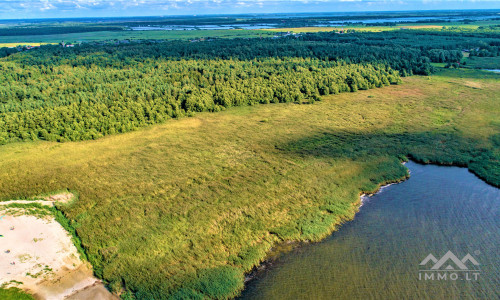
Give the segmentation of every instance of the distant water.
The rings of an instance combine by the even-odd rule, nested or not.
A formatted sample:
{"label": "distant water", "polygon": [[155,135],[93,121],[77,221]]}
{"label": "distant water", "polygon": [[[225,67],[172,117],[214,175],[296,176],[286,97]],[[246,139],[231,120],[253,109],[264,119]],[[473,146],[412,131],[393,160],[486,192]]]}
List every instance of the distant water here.
{"label": "distant water", "polygon": [[[329,26],[335,27],[338,26],[342,26],[348,23],[356,23],[369,24],[393,22],[394,23],[400,23],[426,21],[454,21],[452,22],[462,21],[466,18],[475,21],[492,19],[493,18],[498,18],[498,16],[479,16],[457,17],[443,16],[401,17],[395,17],[391,18],[385,17],[379,18],[367,16],[365,18],[328,21],[312,26],[320,27]],[[175,25],[153,26],[142,26],[128,27],[132,30],[137,31],[153,31],[200,30],[211,30],[234,29],[266,29],[279,27],[280,23],[264,23],[260,24],[228,24],[220,25],[216,24],[208,25]],[[305,14],[302,17],[308,16],[313,17],[318,17],[318,15],[314,14],[309,15]],[[291,17],[294,15],[285,15],[280,16],[283,17]],[[267,15],[267,18],[271,19],[273,18]],[[328,14],[324,16],[329,16]]]}
{"label": "distant water", "polygon": [[368,24],[392,22],[396,23],[417,22],[421,22],[430,21],[428,22],[438,21],[453,22],[462,21],[465,19],[477,21],[493,19],[499,16],[480,16],[458,17],[436,16],[423,16],[421,17],[405,17],[383,18],[376,18],[356,19],[337,21],[328,21],[327,23],[335,24],[346,23],[359,23]]}
{"label": "distant water", "polygon": [[[422,165],[411,162],[406,165],[411,170],[411,178],[405,182],[385,188],[380,193],[368,198],[353,221],[346,224],[323,242],[307,245],[282,256],[270,267],[249,283],[243,294],[242,299],[500,299],[500,190],[483,182],[465,168]],[[448,260],[440,269],[453,266],[454,270],[423,272],[435,265],[431,260],[424,266],[418,266],[431,252],[438,261],[449,250],[461,260],[469,253],[480,265],[476,266],[470,261],[466,261],[467,270],[480,269],[478,279],[474,280],[473,272],[460,270],[456,263]],[[436,280],[438,273],[442,276],[446,275],[456,279]],[[435,273],[435,280],[419,280],[420,275],[422,279]]]}
{"label": "distant water", "polygon": [[500,69],[484,69],[487,71],[495,72],[496,73],[500,73]]}
{"label": "distant water", "polygon": [[274,28],[277,24],[232,24],[228,25],[176,25],[154,26],[144,26],[130,27],[131,30],[138,31],[155,31],[188,30],[213,30],[236,29],[263,29]]}

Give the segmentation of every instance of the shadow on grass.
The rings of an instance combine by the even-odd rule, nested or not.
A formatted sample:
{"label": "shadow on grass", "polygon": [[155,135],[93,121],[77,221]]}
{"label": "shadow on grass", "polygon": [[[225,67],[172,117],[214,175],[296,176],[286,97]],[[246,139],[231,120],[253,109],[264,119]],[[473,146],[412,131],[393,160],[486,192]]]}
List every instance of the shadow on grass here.
{"label": "shadow on grass", "polygon": [[278,145],[277,149],[293,154],[303,156],[311,156],[354,159],[352,160],[367,159],[376,156],[387,156],[396,157],[402,160],[410,158],[420,163],[428,164],[433,163],[443,165],[452,165],[465,167],[493,186],[500,187],[500,134],[492,136],[488,142],[465,138],[456,134],[427,132],[393,134],[389,133],[371,133],[363,134],[345,131],[337,131],[335,132],[320,132],[305,138],[286,144]]}

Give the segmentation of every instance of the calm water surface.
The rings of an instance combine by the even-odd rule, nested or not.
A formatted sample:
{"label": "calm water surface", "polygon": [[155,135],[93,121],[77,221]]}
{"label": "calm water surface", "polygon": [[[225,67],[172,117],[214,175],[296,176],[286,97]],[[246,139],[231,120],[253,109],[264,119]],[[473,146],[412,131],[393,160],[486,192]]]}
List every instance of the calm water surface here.
{"label": "calm water surface", "polygon": [[[346,224],[337,232],[323,242],[307,245],[282,256],[275,264],[249,283],[242,295],[242,299],[500,299],[500,189],[488,185],[464,168],[453,167],[425,166],[411,162],[406,165],[411,170],[411,178],[405,182],[385,188],[379,193],[367,199],[354,220]],[[466,262],[468,269],[480,269],[479,276],[476,281],[471,271],[458,271],[426,272],[444,274],[458,273],[459,278],[455,280],[419,280],[419,270],[429,269],[435,264],[431,261],[425,266],[418,266],[431,252],[438,260],[448,251],[453,252],[461,261],[468,252],[480,265],[475,267],[471,261]],[[459,269],[452,261],[447,261],[440,270],[448,266]]]}

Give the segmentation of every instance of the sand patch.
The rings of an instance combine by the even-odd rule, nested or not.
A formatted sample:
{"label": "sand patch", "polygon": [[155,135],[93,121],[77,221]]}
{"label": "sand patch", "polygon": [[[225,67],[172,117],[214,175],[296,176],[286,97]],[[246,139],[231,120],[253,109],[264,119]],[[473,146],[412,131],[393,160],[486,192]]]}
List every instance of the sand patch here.
{"label": "sand patch", "polygon": [[[93,275],[91,269],[88,264],[81,261],[68,233],[50,216],[43,219],[28,215],[7,215],[5,210],[0,210],[0,284],[9,283],[13,281],[22,282],[22,284],[13,284],[34,295],[35,299],[44,299],[51,300],[64,299],[68,296],[73,295],[73,299],[115,299]],[[89,286],[101,285],[102,298],[90,298],[78,297],[79,291]]]}
{"label": "sand patch", "polygon": [[104,286],[102,284],[96,283],[81,290],[76,293],[65,298],[67,300],[72,300],[95,299],[101,299],[105,300],[118,299],[118,298],[111,295],[108,290],[106,290]]}
{"label": "sand patch", "polygon": [[6,201],[0,202],[0,205],[19,204],[30,204],[37,203],[46,206],[53,206],[53,202],[51,202],[44,200],[15,200],[11,201]]}
{"label": "sand patch", "polygon": [[74,198],[74,195],[72,193],[67,192],[54,195],[53,195],[43,198],[47,201],[57,202],[66,203],[70,201]]}
{"label": "sand patch", "polygon": [[465,81],[464,84],[465,86],[475,89],[481,89],[482,87],[482,85],[480,83],[472,81]]}

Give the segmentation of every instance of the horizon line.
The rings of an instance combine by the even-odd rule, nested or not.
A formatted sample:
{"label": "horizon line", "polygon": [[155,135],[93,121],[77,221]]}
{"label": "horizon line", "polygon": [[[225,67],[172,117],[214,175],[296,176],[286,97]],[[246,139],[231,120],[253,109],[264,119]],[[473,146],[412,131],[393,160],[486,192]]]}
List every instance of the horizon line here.
{"label": "horizon line", "polygon": [[156,15],[136,15],[118,16],[88,17],[51,17],[29,18],[22,18],[0,19],[0,21],[29,20],[41,20],[82,19],[109,19],[132,18],[160,18],[183,17],[221,16],[250,16],[273,15],[296,15],[319,14],[344,14],[351,13],[360,14],[387,13],[393,13],[404,12],[408,13],[413,12],[455,12],[478,11],[496,11],[500,12],[500,8],[491,8],[487,9],[431,9],[409,10],[388,10],[380,11],[376,10],[372,11],[339,11],[317,12],[312,11],[310,12],[298,12],[278,13],[274,12],[262,13],[231,13],[209,14],[176,14],[168,15],[170,14]]}

